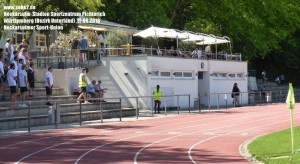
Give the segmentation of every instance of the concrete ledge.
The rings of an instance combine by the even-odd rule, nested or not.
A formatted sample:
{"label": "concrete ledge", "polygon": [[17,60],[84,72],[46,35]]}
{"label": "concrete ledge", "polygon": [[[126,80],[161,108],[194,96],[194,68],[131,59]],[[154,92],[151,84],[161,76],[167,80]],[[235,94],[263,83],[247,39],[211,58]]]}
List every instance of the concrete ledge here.
{"label": "concrete ledge", "polygon": [[[28,119],[27,114],[23,116],[8,117],[0,118],[0,130],[15,129],[20,128],[24,128],[28,127]],[[31,122],[31,126],[33,127],[37,126],[54,125],[54,110],[50,110],[48,114],[37,115],[31,116],[30,120]],[[75,112],[61,113],[60,114],[59,109],[57,115],[61,117],[56,120],[61,123],[68,123],[79,122],[80,120],[80,112]],[[100,114],[101,116],[100,110],[95,110],[93,111],[83,111],[82,114],[82,121],[88,121],[100,119]],[[116,118],[120,117],[120,110],[118,109],[106,109],[108,110],[103,110],[103,119],[108,118]],[[136,110],[132,108],[126,108],[122,109],[122,117],[131,116],[135,116],[136,112]],[[28,110],[23,110],[26,111]]]}

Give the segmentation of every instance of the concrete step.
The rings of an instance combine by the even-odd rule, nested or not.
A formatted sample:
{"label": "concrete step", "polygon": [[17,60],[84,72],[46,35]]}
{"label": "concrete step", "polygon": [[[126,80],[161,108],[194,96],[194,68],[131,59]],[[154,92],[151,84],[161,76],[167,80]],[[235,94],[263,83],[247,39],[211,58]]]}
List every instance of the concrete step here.
{"label": "concrete step", "polygon": [[[74,102],[76,100],[78,96],[76,95],[59,95],[57,96],[50,96],[50,101],[55,102],[56,100],[69,102],[69,100],[74,100],[70,102]],[[29,102],[30,100],[32,104],[45,104],[46,99],[46,96],[35,96],[33,97],[26,97],[25,100],[28,104]],[[4,97],[6,98],[2,101],[8,104],[10,103],[10,101],[9,97]],[[45,101],[41,101],[41,100],[45,100]],[[17,103],[19,100],[18,98]]]}
{"label": "concrete step", "polygon": [[[33,92],[33,95],[36,96],[45,96],[46,94],[46,89],[44,88],[35,88]],[[53,88],[52,93],[52,95],[64,95],[64,89],[62,88]],[[4,88],[4,90],[3,95],[8,98],[10,97],[10,89],[8,88]]]}
{"label": "concrete step", "polygon": [[[103,119],[110,118],[119,118],[120,116],[124,117],[129,116],[135,116],[136,112],[136,110],[132,108],[125,108],[127,109],[122,109],[122,113],[121,114],[119,109],[117,109],[103,110],[102,113],[99,111],[85,111],[81,113],[81,120],[83,121],[100,120],[101,116],[101,113]],[[8,117],[0,118],[0,130],[15,129],[20,128],[24,128],[28,127],[28,116],[17,116],[15,117]],[[30,117],[30,121],[31,127],[40,126],[50,125],[54,125],[54,115],[52,111],[51,112],[47,114],[35,115]],[[70,123],[79,122],[80,120],[80,113],[78,112],[71,112],[67,113],[57,113],[57,121],[59,124],[64,123]]]}
{"label": "concrete step", "polygon": [[[29,103],[26,103],[27,107],[22,107],[18,105],[22,104],[18,102],[13,105],[11,103],[7,103],[0,107],[0,118],[10,117],[27,116],[28,116],[28,112],[30,107],[30,115],[35,116],[35,115],[39,115],[48,114],[49,113],[51,109],[55,109],[55,106],[49,106],[47,105],[34,102],[29,105]],[[82,104],[74,103],[73,99],[73,103],[63,104],[57,103],[58,111],[61,113],[80,112],[80,107],[82,112],[87,111],[96,111],[101,110],[99,109],[105,110],[118,109],[120,106],[119,102],[102,102],[101,105],[101,109],[100,107],[100,102],[88,104]],[[61,103],[66,103],[65,101]],[[43,102],[45,101],[40,101]]]}

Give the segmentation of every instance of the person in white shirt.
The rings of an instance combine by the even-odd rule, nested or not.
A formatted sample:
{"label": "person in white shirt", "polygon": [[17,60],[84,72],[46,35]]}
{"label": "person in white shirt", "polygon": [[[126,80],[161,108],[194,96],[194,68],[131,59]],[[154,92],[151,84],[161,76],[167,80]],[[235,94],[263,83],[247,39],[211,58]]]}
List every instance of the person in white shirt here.
{"label": "person in white shirt", "polygon": [[20,91],[21,95],[20,97],[21,101],[21,104],[19,104],[19,107],[28,107],[24,102],[23,104],[25,97],[25,92],[27,92],[28,91],[27,86],[27,74],[26,69],[27,71],[27,66],[24,64],[23,64],[20,71],[18,76],[19,82]]}
{"label": "person in white shirt", "polygon": [[2,97],[3,91],[3,84],[5,79],[4,68],[4,62],[3,64],[4,60],[4,57],[1,53],[0,55],[0,97]]}
{"label": "person in white shirt", "polygon": [[54,80],[53,78],[52,71],[52,67],[50,67],[52,66],[48,67],[48,71],[45,74],[45,79],[44,77],[45,82],[46,94],[47,98],[46,99],[47,103],[46,101],[46,105],[51,105],[49,106],[53,105],[53,104],[49,102],[50,97],[52,94],[53,80]]}
{"label": "person in white shirt", "polygon": [[15,103],[16,99],[16,79],[17,79],[15,75],[15,70],[14,72],[15,67],[14,63],[11,63],[10,66],[10,68],[7,74],[8,84],[8,85],[10,88],[11,94],[10,99],[11,97],[11,102]]}
{"label": "person in white shirt", "polygon": [[7,38],[5,46],[5,49],[7,57],[10,58],[10,57],[13,53],[14,52],[14,48],[12,44],[12,40],[9,38]]}
{"label": "person in white shirt", "polygon": [[26,65],[27,63],[26,59],[27,60],[26,56],[27,52],[25,48],[22,48],[20,53],[19,54],[18,58],[19,56],[19,60],[22,59],[24,60],[24,64]]}

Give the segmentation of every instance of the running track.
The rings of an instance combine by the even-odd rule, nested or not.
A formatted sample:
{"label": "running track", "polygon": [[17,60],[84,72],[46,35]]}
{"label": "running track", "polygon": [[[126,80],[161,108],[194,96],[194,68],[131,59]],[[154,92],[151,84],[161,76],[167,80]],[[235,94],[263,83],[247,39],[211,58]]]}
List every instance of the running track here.
{"label": "running track", "polygon": [[[75,163],[91,164],[96,163],[119,163],[154,163],[158,164],[175,163],[182,164],[189,163],[234,163],[238,164],[249,163],[239,153],[238,147],[247,140],[263,134],[269,133],[290,127],[290,112],[285,104],[274,105],[236,108],[233,109],[189,114],[178,115],[167,117],[162,117],[131,122],[125,122],[108,125],[103,125],[75,128],[23,135],[15,137],[2,138],[0,141],[0,163],[62,163],[62,164]],[[294,110],[294,122],[295,126],[300,125],[300,110]]]}

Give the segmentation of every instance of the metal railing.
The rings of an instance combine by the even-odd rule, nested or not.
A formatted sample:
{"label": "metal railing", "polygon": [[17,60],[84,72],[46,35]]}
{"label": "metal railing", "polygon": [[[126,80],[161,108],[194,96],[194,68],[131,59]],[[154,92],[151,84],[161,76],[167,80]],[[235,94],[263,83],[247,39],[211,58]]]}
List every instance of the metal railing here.
{"label": "metal railing", "polygon": [[[87,49],[85,60],[80,58],[80,49],[73,50],[69,49],[51,49],[48,51],[33,51],[29,54],[31,54],[31,58],[36,59],[36,66],[40,68],[45,68],[50,65],[55,68],[59,69],[72,68],[82,67],[90,65],[101,65],[101,57],[112,56],[121,56],[144,55],[152,55],[169,57],[180,58],[192,58],[191,51],[181,51],[181,54],[179,55],[176,54],[176,50],[161,49],[150,47],[146,47],[142,45],[138,46],[134,46],[129,49],[125,47],[117,48],[93,48]],[[200,59],[209,60],[235,60],[241,61],[241,53],[225,54],[220,54],[216,55],[203,53]]]}
{"label": "metal railing", "polygon": [[[154,105],[153,96],[139,96],[137,97],[126,97],[104,98],[91,98],[82,100],[77,104],[76,99],[62,100],[52,100],[50,101],[53,105],[49,107],[44,105],[45,101],[29,101],[10,103],[12,102],[1,102],[0,113],[0,129],[13,129],[13,123],[20,125],[22,127],[14,127],[17,128],[27,128],[27,132],[31,132],[33,127],[38,129],[40,125],[44,129],[57,129],[59,125],[64,125],[67,123],[79,124],[81,126],[84,122],[96,120],[102,123],[104,122],[104,118],[111,114],[115,118],[119,118],[118,121],[122,121],[123,118],[127,116],[135,116],[137,120],[140,117],[154,117],[153,109]],[[161,107],[161,111],[164,115],[196,112],[202,112],[203,110],[224,109],[235,107],[231,95],[231,91],[226,93],[208,93],[198,94],[194,101],[194,106],[191,105],[191,97],[189,94],[173,95],[166,95],[162,96]],[[239,96],[239,101],[241,106],[245,106],[266,105],[276,103],[283,103],[285,102],[288,90],[286,91],[241,92]],[[300,102],[300,93],[295,93],[295,98],[296,102]],[[86,100],[92,102],[88,104],[82,103]],[[145,99],[148,104],[146,106],[142,104]],[[175,103],[168,103],[171,101]],[[129,103],[124,103],[124,101]]]}
{"label": "metal railing", "polygon": [[[83,99],[77,104],[77,99],[63,100],[49,100],[48,102],[52,103],[52,106],[46,106],[45,101],[20,101],[12,103],[13,102],[1,102],[0,113],[0,129],[4,130],[5,129],[27,128],[27,132],[31,132],[33,127],[39,128],[39,126],[43,126],[46,129],[57,129],[60,123],[77,123],[81,126],[84,121],[90,121],[97,120],[103,123],[104,121],[104,116],[106,117],[109,115],[114,115],[114,118],[119,118],[119,121],[123,121],[121,120],[128,115],[132,116],[136,116],[136,119],[145,115],[141,115],[141,110],[146,111],[146,115],[149,116],[154,117],[153,112],[153,108],[149,109],[142,109],[144,108],[138,104],[143,99],[150,99],[152,104],[153,96],[142,96],[138,97],[127,97],[105,98],[95,98]],[[168,109],[166,101],[167,101],[167,98],[173,98],[177,100],[177,113],[179,114],[180,110],[183,111],[190,111],[190,104],[189,102],[186,108],[180,108],[180,97],[186,97],[188,101],[190,102],[190,95],[167,95],[162,97],[162,105],[161,105],[164,109],[165,115],[167,115]],[[129,106],[124,105],[123,101],[127,101],[132,99],[136,102]],[[11,127],[14,123],[21,127]],[[85,101],[89,101],[89,104],[83,103]]]}

